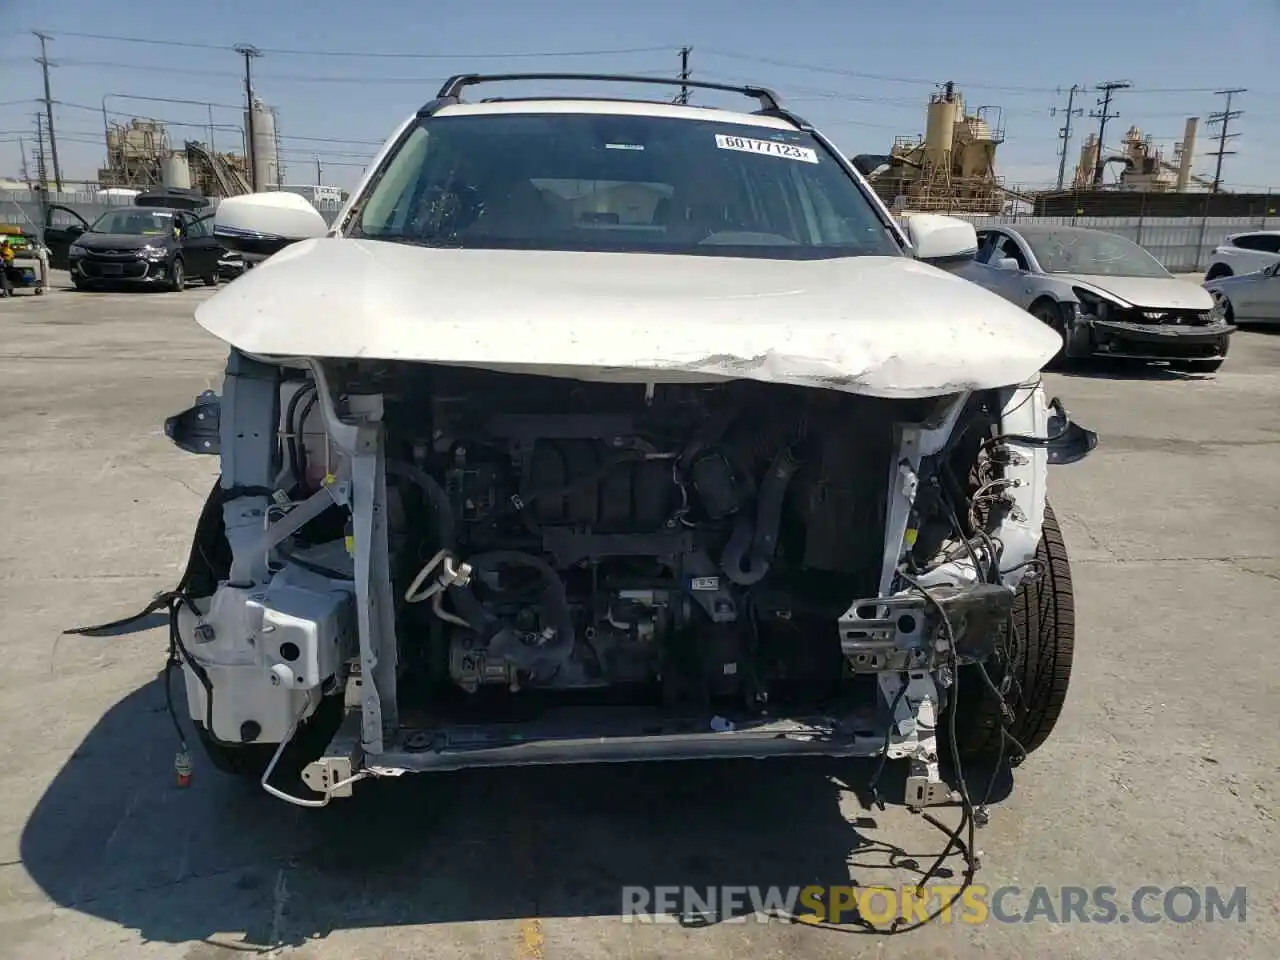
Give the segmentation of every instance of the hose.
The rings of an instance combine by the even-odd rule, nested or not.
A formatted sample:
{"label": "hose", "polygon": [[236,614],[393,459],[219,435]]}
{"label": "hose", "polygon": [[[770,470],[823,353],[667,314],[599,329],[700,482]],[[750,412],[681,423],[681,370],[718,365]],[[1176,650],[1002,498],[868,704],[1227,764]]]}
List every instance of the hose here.
{"label": "hose", "polygon": [[[572,649],[574,645],[574,630],[566,591],[562,580],[551,566],[537,556],[519,551],[499,550],[477,555],[468,561],[474,571],[492,570],[509,565],[529,567],[539,573],[546,583],[542,595],[542,603],[548,619],[555,628],[556,636],[544,649]],[[469,592],[468,588],[459,586],[450,589],[456,594],[455,599],[464,618],[475,622],[469,614],[480,606],[473,593],[467,600],[461,595]],[[469,601],[474,601],[475,607],[468,608]],[[490,615],[484,615],[485,620],[495,619]]]}
{"label": "hose", "polygon": [[424,470],[414,464],[389,458],[385,463],[386,472],[391,475],[399,476],[413,483],[421,489],[431,504],[435,515],[439,545],[443,549],[453,549],[456,536],[456,523],[447,495],[439,483]]}

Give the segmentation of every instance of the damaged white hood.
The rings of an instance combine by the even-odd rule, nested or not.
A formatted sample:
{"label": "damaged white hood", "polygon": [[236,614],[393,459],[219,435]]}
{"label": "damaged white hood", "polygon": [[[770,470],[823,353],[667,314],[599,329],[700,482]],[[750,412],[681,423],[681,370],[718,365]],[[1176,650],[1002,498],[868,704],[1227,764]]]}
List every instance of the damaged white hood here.
{"label": "damaged white hood", "polygon": [[290,246],[239,278],[196,309],[196,319],[207,331],[245,352],[260,356],[379,359],[438,363],[587,380],[628,382],[750,379],[890,397],[916,397],[1015,384],[1033,376],[1060,348],[1060,338],[1024,311],[962,278],[905,257],[868,257],[799,261],[726,257],[426,248],[378,241],[326,238]]}

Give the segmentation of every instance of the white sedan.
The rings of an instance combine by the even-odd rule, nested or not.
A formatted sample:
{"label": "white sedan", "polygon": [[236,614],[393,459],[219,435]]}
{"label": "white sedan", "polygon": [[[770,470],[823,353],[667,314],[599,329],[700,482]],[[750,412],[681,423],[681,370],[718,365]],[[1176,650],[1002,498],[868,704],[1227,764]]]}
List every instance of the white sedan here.
{"label": "white sedan", "polygon": [[1236,276],[1224,276],[1205,282],[1204,286],[1219,303],[1228,322],[1235,323],[1249,322],[1270,323],[1280,322],[1280,260],[1263,270]]}
{"label": "white sedan", "polygon": [[1168,361],[1196,371],[1210,372],[1218,369],[1225,360],[1233,327],[1225,321],[1225,307],[1199,285],[1173,276],[1143,248],[1124,237],[1091,229],[1060,225],[1014,224],[978,230],[978,255],[955,272],[1024,308],[1062,336],[1063,348],[1055,360],[1099,356]]}

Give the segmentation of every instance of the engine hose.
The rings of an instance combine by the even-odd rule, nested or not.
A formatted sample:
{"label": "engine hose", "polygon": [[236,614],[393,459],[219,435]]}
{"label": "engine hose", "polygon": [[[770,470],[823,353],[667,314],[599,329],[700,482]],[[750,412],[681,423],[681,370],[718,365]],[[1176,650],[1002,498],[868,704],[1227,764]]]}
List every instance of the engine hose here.
{"label": "engine hose", "polygon": [[749,554],[754,540],[754,522],[745,514],[739,514],[730,539],[721,557],[721,566],[729,580],[741,586],[749,586],[759,582],[768,572],[770,565],[768,559]]}
{"label": "engine hose", "polygon": [[777,544],[787,486],[799,467],[799,462],[792,456],[790,448],[784,447],[776,456],[761,486],[757,507],[757,515],[754,523],[744,515],[739,516],[733,532],[721,558],[721,565],[729,579],[740,586],[749,586],[759,582],[768,572]]}
{"label": "engine hose", "polygon": [[752,554],[771,559],[776,549],[787,487],[801,464],[793,456],[789,447],[783,447],[776,456],[761,486],[758,502],[756,529]]}
{"label": "engine hose", "polygon": [[[538,572],[547,583],[541,596],[544,609],[556,632],[554,640],[548,642],[547,649],[572,649],[574,645],[574,632],[567,595],[563,582],[554,569],[543,560],[534,555],[518,551],[500,550],[475,555],[467,561],[474,571],[492,570],[505,565],[527,566]],[[459,608],[464,618],[470,619],[467,610],[461,604]]]}
{"label": "engine hose", "polygon": [[452,509],[447,496],[441,485],[424,470],[414,464],[388,458],[385,463],[386,472],[408,480],[420,488],[431,504],[436,518],[439,548],[452,549],[455,543],[456,525]]}

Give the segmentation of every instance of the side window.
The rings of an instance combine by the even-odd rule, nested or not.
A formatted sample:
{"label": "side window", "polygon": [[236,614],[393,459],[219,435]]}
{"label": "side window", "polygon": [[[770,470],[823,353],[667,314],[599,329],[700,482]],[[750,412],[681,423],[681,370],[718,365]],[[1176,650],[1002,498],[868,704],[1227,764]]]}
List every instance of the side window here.
{"label": "side window", "polygon": [[986,264],[990,260],[994,247],[994,240],[999,235],[987,230],[982,231],[977,231],[978,251],[975,257],[975,262]]}
{"label": "side window", "polygon": [[209,234],[209,222],[208,218],[202,218],[186,222],[186,234],[188,238],[194,239],[207,237]]}
{"label": "side window", "polygon": [[1231,245],[1241,249],[1265,252],[1280,253],[1280,235],[1262,234],[1246,234],[1236,238]]}
{"label": "side window", "polygon": [[1010,258],[1016,261],[1020,270],[1029,270],[1029,265],[1025,256],[1015,240],[1011,237],[1005,236],[1002,240],[999,245],[996,258]]}

